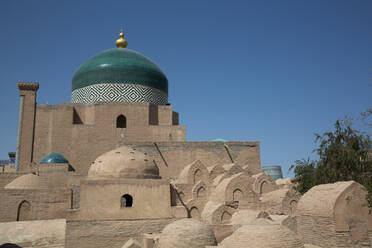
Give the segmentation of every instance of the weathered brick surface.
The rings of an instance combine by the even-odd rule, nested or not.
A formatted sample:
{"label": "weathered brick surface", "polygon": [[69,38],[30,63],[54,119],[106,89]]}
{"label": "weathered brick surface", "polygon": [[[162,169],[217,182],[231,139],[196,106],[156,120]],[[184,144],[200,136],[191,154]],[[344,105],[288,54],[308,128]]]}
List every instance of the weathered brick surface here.
{"label": "weathered brick surface", "polygon": [[0,223],[0,244],[9,243],[16,244],[24,248],[65,248],[65,240],[66,220],[62,219],[58,219],[56,220],[30,221],[10,222]]}
{"label": "weathered brick surface", "polygon": [[[70,217],[75,220],[94,220],[147,219],[159,219],[171,217],[170,200],[170,187],[166,180],[152,179],[137,179],[126,178],[122,179],[108,179],[106,180],[88,179],[81,182],[80,193],[80,211]],[[133,200],[133,205],[129,208],[124,208],[120,207],[120,200],[123,194],[129,194]]]}
{"label": "weathered brick surface", "polygon": [[[369,240],[368,237],[364,237],[365,240],[361,242],[357,242],[353,241],[353,237],[351,236],[355,235],[348,231],[349,232],[336,232],[335,239],[335,241],[336,247],[341,248],[348,248],[352,247],[359,248],[368,248],[372,247],[372,245]],[[357,234],[356,235],[365,235],[365,236],[369,235],[361,230],[360,229],[361,232]],[[354,230],[357,231],[359,230]]]}
{"label": "weathered brick surface", "polygon": [[263,196],[259,199],[261,200],[261,205],[260,209],[266,211],[271,214],[275,214],[282,215],[282,214],[289,215],[293,215],[295,212],[296,207],[299,200],[301,196],[300,193],[293,189],[289,188],[282,188],[284,189],[280,189],[261,195]]}
{"label": "weathered brick surface", "polygon": [[66,238],[66,248],[88,248],[101,247],[120,248],[131,238],[141,242],[143,238],[143,233],[160,233],[166,225],[174,221],[174,219],[160,219],[158,220],[143,220],[121,221],[67,221]]}
{"label": "weathered brick surface", "polygon": [[[207,167],[217,164],[230,164],[231,160],[223,142],[156,142],[155,144],[152,142],[126,142],[125,144],[136,148],[152,156],[155,160],[160,171],[160,175],[165,178],[176,178],[186,166],[197,160],[199,160]],[[236,164],[249,166],[250,170],[257,173],[261,172],[260,167],[260,159],[259,142],[227,142],[232,157]]]}
{"label": "weathered brick surface", "polygon": [[[123,142],[138,142],[178,141],[185,141],[185,126],[173,125],[173,112],[171,106],[164,106],[154,107],[154,105],[143,103],[121,103],[73,104],[66,104],[56,105],[37,105],[36,112],[33,161],[38,162],[46,155],[53,152],[58,152],[65,156],[78,173],[87,173],[90,163],[94,161],[99,155],[116,148]],[[126,116],[126,128],[116,128],[116,118],[120,115]],[[32,143],[28,142],[23,142],[22,147],[29,149]]]}
{"label": "weathered brick surface", "polygon": [[41,220],[61,218],[65,218],[65,214],[66,210],[70,208],[71,204],[71,191],[67,189],[61,189],[63,188],[59,189],[12,189],[0,189],[1,200],[0,203],[0,222],[16,221],[17,219],[18,207],[24,200],[29,202],[31,206],[31,212],[30,216],[28,220]]}
{"label": "weathered brick surface", "polygon": [[313,216],[302,215],[296,217],[298,222],[297,228],[298,232],[305,243],[312,244],[319,246],[325,245],[327,247],[336,247],[335,235],[335,224],[332,218],[325,217]]}
{"label": "weathered brick surface", "polygon": [[[229,142],[225,144],[221,142],[184,142],[186,138],[185,127],[178,125],[178,114],[172,111],[172,106],[156,106],[144,103],[127,103],[83,104],[65,104],[56,105],[37,105],[36,110],[35,129],[33,141],[22,142],[21,148],[25,150],[33,148],[32,158],[29,162],[38,162],[49,153],[58,152],[65,156],[77,172],[86,174],[90,164],[100,155],[121,145],[135,143],[143,148],[152,150],[156,160],[160,166],[165,165],[164,159],[168,165],[172,165],[172,170],[162,170],[161,175],[168,176],[178,174],[184,166],[199,158],[207,167],[219,163],[231,163],[231,159],[242,165],[249,165],[253,173],[260,172],[259,146],[258,142]],[[116,128],[116,118],[121,114],[125,115],[127,122],[126,128]],[[158,148],[154,148],[154,141],[158,144]]]}
{"label": "weathered brick surface", "polygon": [[370,247],[371,245],[368,236],[368,211],[365,196],[366,192],[362,185],[352,181],[346,182],[339,182],[332,184],[327,184],[315,186],[302,196],[297,206],[296,212],[297,228],[298,233],[302,238],[304,243],[316,245],[322,247]]}
{"label": "weathered brick surface", "polygon": [[0,188],[4,188],[4,186],[5,186],[18,177],[24,175],[28,173],[16,173],[12,172],[10,173],[0,173]]}

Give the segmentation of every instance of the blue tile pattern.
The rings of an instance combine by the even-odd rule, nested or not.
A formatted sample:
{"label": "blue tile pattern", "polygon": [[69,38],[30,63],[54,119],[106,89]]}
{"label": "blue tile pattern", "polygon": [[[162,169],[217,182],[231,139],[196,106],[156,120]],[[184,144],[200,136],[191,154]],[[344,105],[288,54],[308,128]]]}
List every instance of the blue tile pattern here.
{"label": "blue tile pattern", "polygon": [[151,87],[134,84],[129,84],[121,83],[117,84],[111,83],[105,83],[101,84],[96,84],[77,89],[72,91],[72,95],[71,99],[72,103],[84,103],[107,102],[146,102],[159,105],[164,105],[168,103],[168,98],[167,94],[162,91]]}

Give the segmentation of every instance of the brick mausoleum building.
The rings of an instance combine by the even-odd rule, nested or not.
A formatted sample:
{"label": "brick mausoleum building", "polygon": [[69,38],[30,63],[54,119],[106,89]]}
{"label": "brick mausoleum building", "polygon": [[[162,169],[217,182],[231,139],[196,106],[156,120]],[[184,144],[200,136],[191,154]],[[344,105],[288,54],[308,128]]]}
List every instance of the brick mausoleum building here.
{"label": "brick mausoleum building", "polygon": [[17,143],[14,172],[0,172],[0,244],[12,243],[22,247],[140,247],[144,248],[243,247],[324,247],[365,247],[372,247],[372,219],[365,204],[365,191],[362,186],[354,182],[345,182],[314,188],[302,198],[288,178],[275,180],[261,171],[259,142],[242,141],[186,142],[186,127],[179,124],[179,115],[168,102],[168,80],[159,67],[148,58],[137,52],[126,48],[127,44],[122,31],[115,48],[104,51],[86,61],[76,72],[72,79],[71,103],[64,103],[57,105],[38,105],[35,98],[40,84],[33,82],[19,82],[20,100]]}

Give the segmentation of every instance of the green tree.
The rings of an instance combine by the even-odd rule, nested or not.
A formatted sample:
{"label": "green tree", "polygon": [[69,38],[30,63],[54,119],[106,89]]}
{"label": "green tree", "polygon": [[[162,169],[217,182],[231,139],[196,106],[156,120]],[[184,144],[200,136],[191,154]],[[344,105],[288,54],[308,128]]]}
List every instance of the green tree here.
{"label": "green tree", "polygon": [[319,184],[332,183],[339,181],[344,181],[353,180],[361,184],[366,187],[368,192],[367,199],[370,207],[372,207],[372,143],[370,137],[357,130],[353,129],[348,121],[336,121],[333,131],[323,133],[322,135],[316,134],[316,142],[319,142],[319,147],[314,151],[319,155],[319,159],[314,161],[307,159],[298,160],[289,168],[294,170],[295,178],[297,185],[297,189],[302,193],[304,193],[314,186]]}

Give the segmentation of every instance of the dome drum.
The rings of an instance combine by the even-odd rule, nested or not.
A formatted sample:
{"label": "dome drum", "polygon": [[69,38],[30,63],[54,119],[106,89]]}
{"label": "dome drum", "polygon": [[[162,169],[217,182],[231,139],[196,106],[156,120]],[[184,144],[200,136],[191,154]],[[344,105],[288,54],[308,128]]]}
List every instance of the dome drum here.
{"label": "dome drum", "polygon": [[133,84],[119,83],[104,83],[102,84],[97,84],[91,85],[81,88],[72,91],[72,95],[71,99],[72,103],[84,103],[107,102],[146,102],[158,105],[164,105],[168,103],[168,95],[161,91],[151,87]]}

